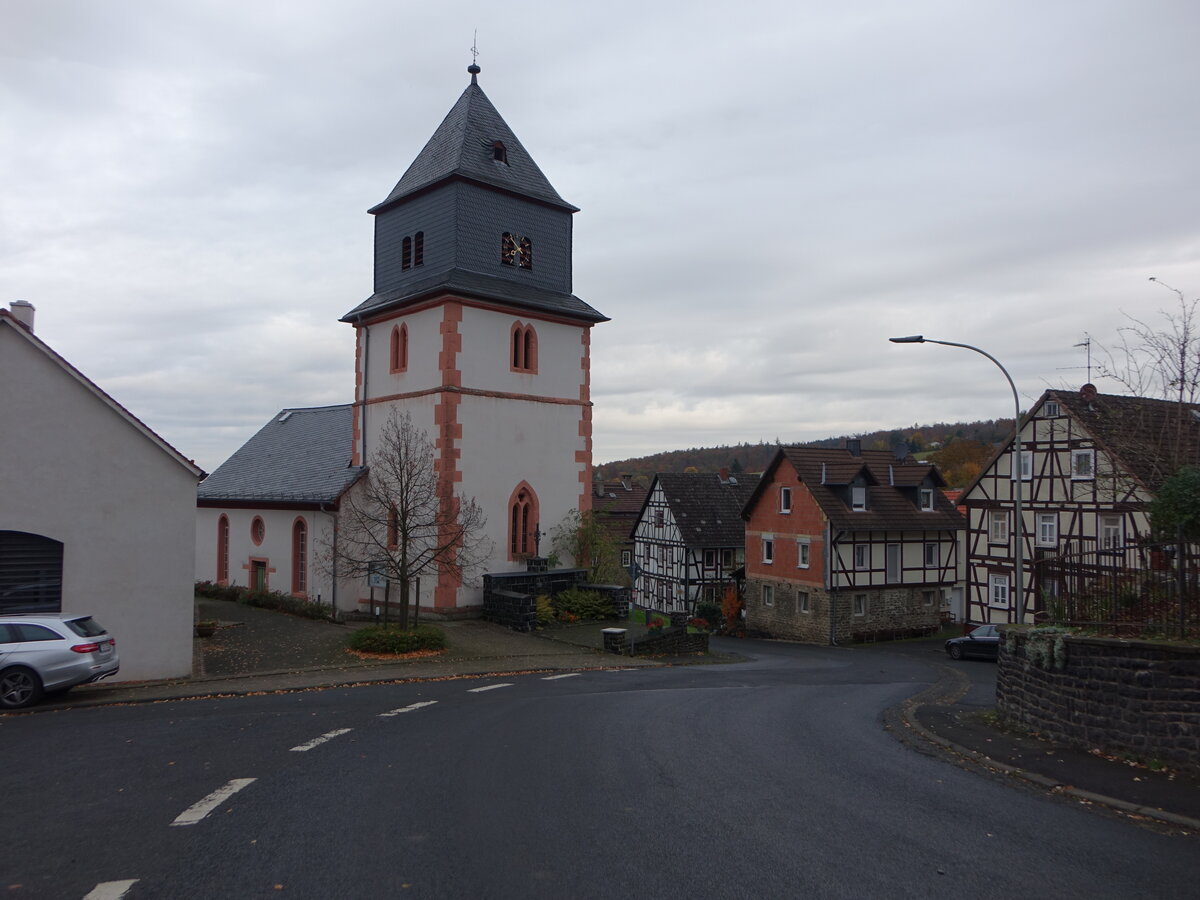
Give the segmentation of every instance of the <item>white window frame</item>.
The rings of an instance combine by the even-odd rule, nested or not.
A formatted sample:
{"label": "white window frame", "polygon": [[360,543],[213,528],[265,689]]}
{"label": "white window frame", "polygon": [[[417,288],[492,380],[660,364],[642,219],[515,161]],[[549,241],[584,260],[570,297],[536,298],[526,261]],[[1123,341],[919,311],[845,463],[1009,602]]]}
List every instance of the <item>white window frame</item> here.
{"label": "white window frame", "polygon": [[1058,401],[1053,401],[1049,400],[1044,404],[1043,411],[1043,415],[1048,418],[1058,417],[1060,414],[1060,409]]}
{"label": "white window frame", "polygon": [[788,486],[780,486],[779,499],[780,505],[779,510],[781,514],[790,514],[792,510],[792,489]]}
{"label": "white window frame", "polygon": [[923,511],[935,511],[935,497],[933,488],[919,488],[920,509]]}
{"label": "white window frame", "polygon": [[[1095,474],[1095,449],[1072,449],[1071,454],[1071,479],[1080,481],[1087,480],[1094,480]],[[1086,471],[1081,473],[1081,467],[1079,463],[1086,459]]]}
{"label": "white window frame", "polygon": [[1006,574],[993,573],[988,575],[988,606],[995,608],[1009,608],[1011,595],[1010,584],[1010,576]]}
{"label": "white window frame", "polygon": [[772,585],[764,584],[761,587],[761,600],[764,607],[774,607],[774,589]]}
{"label": "white window frame", "polygon": [[850,490],[851,492],[851,507],[852,511],[866,511],[867,507],[867,490],[866,486],[852,485]]}
{"label": "white window frame", "polygon": [[797,538],[797,568],[809,568],[811,563],[811,541],[807,538]]}
{"label": "white window frame", "polygon": [[853,616],[858,617],[865,617],[867,613],[868,599],[868,595],[864,593],[858,593],[853,595]]}
{"label": "white window frame", "polygon": [[774,540],[773,535],[765,534],[761,536],[762,552],[762,562],[766,565],[772,565],[774,561]]}
{"label": "white window frame", "polygon": [[1099,547],[1106,550],[1121,547],[1124,543],[1124,517],[1118,513],[1099,513],[1097,523],[1097,534]]}
{"label": "white window frame", "polygon": [[923,593],[923,605],[927,607],[933,607],[937,591],[933,590],[925,590]]}
{"label": "white window frame", "polygon": [[871,545],[864,543],[858,543],[853,545],[853,559],[854,569],[860,571],[865,570],[869,570],[871,566]]}
{"label": "white window frame", "polygon": [[940,545],[936,542],[925,542],[923,550],[924,568],[940,568],[941,562]]}
{"label": "white window frame", "polygon": [[993,509],[988,511],[988,543],[995,544],[1007,544],[1009,540],[1009,512],[1005,509]]}
{"label": "white window frame", "polygon": [[1040,547],[1058,547],[1058,512],[1038,512],[1036,516],[1036,545]]}
{"label": "white window frame", "polygon": [[797,591],[797,608],[800,613],[807,614],[811,613],[810,597],[808,591]]}
{"label": "white window frame", "polygon": [[1020,454],[1019,466],[1020,467],[1012,467],[1011,479],[1015,480],[1018,469],[1019,469],[1021,481],[1031,481],[1033,472],[1033,450],[1022,450]]}
{"label": "white window frame", "polygon": [[632,552],[629,550],[621,550],[621,565],[624,567],[629,567],[632,563]]}

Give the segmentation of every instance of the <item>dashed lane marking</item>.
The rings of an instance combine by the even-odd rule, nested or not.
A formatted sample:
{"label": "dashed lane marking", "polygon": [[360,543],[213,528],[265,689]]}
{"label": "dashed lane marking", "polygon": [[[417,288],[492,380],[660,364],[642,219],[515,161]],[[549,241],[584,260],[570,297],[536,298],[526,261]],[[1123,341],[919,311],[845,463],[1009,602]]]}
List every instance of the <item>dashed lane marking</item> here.
{"label": "dashed lane marking", "polygon": [[510,683],[498,683],[467,690],[468,692],[475,693],[483,692],[514,686]]}
{"label": "dashed lane marking", "polygon": [[379,717],[390,717],[409,712],[436,704],[439,701],[431,701],[425,701],[417,702],[405,707],[392,710],[379,714]]}
{"label": "dashed lane marking", "polygon": [[82,899],[84,900],[121,900],[139,879],[130,879],[100,883]]}
{"label": "dashed lane marking", "polygon": [[353,729],[347,728],[333,730],[315,738],[303,744],[290,748],[292,752],[305,752],[346,733],[350,732]]}
{"label": "dashed lane marking", "polygon": [[203,819],[224,801],[256,780],[255,778],[232,779],[222,787],[213,792],[180,814],[170,825],[174,826],[182,826],[193,825]]}
{"label": "dashed lane marking", "polygon": [[571,673],[566,673],[543,677],[541,680],[555,680],[573,677],[576,677],[582,673],[573,672]]}

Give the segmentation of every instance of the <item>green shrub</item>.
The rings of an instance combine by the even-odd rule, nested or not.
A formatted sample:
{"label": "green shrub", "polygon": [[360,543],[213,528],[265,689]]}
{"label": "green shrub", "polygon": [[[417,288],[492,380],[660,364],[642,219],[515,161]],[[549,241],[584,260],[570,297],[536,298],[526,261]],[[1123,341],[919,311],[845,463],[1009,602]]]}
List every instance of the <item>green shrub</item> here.
{"label": "green shrub", "polygon": [[445,648],[446,644],[445,634],[440,629],[431,625],[419,625],[414,628],[402,629],[395,625],[372,625],[357,630],[351,633],[347,639],[349,649],[371,653],[399,654],[422,650],[440,650]]}
{"label": "green shrub", "polygon": [[538,625],[543,627],[553,624],[556,618],[556,613],[550,596],[546,595],[540,595],[536,598],[537,610],[536,616]]}
{"label": "green shrub", "polygon": [[696,618],[705,620],[709,623],[716,623],[721,621],[723,617],[720,604],[712,601],[702,601],[697,604],[694,616]]}
{"label": "green shrub", "polygon": [[615,607],[611,600],[597,592],[575,587],[564,591],[555,596],[553,604],[560,618],[569,619],[597,620],[612,618],[616,615]]}
{"label": "green shrub", "polygon": [[253,591],[246,587],[234,585],[221,585],[206,581],[197,583],[195,591],[198,596],[235,602],[255,607],[275,610],[294,615],[312,619],[323,620],[331,618],[331,606],[275,591]]}

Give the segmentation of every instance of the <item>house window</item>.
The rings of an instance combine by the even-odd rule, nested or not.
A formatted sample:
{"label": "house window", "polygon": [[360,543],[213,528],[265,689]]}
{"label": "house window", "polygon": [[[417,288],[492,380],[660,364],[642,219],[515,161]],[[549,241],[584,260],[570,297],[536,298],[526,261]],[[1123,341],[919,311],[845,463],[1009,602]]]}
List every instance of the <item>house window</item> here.
{"label": "house window", "polygon": [[[1033,461],[1033,452],[1029,450],[1022,450],[1020,456],[1020,465],[1019,463],[1020,479],[1023,481],[1028,481],[1032,479]],[[1012,476],[1015,480],[1015,471]]]}
{"label": "house window", "polygon": [[864,511],[867,507],[867,488],[864,486],[851,486],[851,506],[853,511]]}
{"label": "house window", "polygon": [[655,509],[654,522],[655,527],[661,529],[664,525],[664,513],[662,509]]}
{"label": "house window", "polygon": [[510,498],[509,533],[510,560],[532,556],[537,552],[538,504],[536,495],[527,483],[522,483],[513,493]]}
{"label": "house window", "polygon": [[780,487],[780,512],[784,514],[790,514],[792,507],[792,492],[790,487]]}
{"label": "house window", "polygon": [[774,607],[774,590],[772,585],[762,585],[761,590],[761,596],[763,605],[767,607]]}
{"label": "house window", "polygon": [[853,615],[857,617],[866,616],[868,599],[866,594],[855,594],[853,598]]}
{"label": "house window", "polygon": [[703,553],[703,564],[705,569],[715,569],[717,564],[717,551],[713,550],[705,550]]}
{"label": "house window", "polygon": [[939,543],[924,543],[924,566],[927,568],[936,568],[940,566]]}
{"label": "house window", "polygon": [[511,371],[537,374],[537,335],[532,325],[524,325],[518,321],[513,324],[511,330]]}
{"label": "house window", "polygon": [[797,592],[797,607],[799,612],[807,614],[811,612],[809,593],[804,591]]}
{"label": "house window", "polygon": [[307,546],[307,527],[304,519],[299,518],[294,522],[292,540],[292,559],[293,563],[292,582],[292,594],[303,595],[307,593],[307,565],[308,561]]}
{"label": "house window", "polygon": [[632,553],[628,550],[621,550],[621,565],[624,567],[629,567],[632,563]]}
{"label": "house window", "polygon": [[989,543],[1007,543],[1009,539],[1009,533],[1008,514],[1007,510],[991,510],[989,514]]}
{"label": "house window", "polygon": [[797,539],[797,567],[802,568],[809,568],[811,556],[811,544],[809,539]]}
{"label": "house window", "polygon": [[499,141],[495,141],[491,147],[492,160],[507,164],[507,153],[505,145]]}
{"label": "house window", "polygon": [[734,551],[730,549],[721,550],[722,568],[727,571],[732,569],[734,565]]}
{"label": "house window", "polygon": [[923,593],[923,605],[927,607],[933,607],[935,600],[936,592],[932,590],[925,590]]}
{"label": "house window", "polygon": [[935,501],[934,490],[931,488],[921,488],[919,491],[920,507],[922,511],[933,511],[935,508]]}
{"label": "house window", "polygon": [[854,569],[861,570],[869,569],[870,565],[870,544],[856,544],[854,547]]}
{"label": "house window", "polygon": [[1080,449],[1071,451],[1071,476],[1073,480],[1090,480],[1094,478],[1094,449]]}
{"label": "house window", "polygon": [[1060,416],[1060,411],[1058,402],[1049,400],[1044,404],[1043,411],[1043,415],[1048,418]]}
{"label": "house window", "polygon": [[1036,542],[1038,547],[1056,547],[1058,542],[1058,513],[1038,513],[1036,517]]}
{"label": "house window", "polygon": [[993,574],[988,576],[988,589],[989,605],[993,607],[1005,608],[1009,607],[1009,574]]}
{"label": "house window", "polygon": [[885,574],[886,580],[890,583],[897,583],[901,581],[901,544],[886,544],[885,561]]}
{"label": "house window", "polygon": [[762,535],[762,557],[764,564],[772,564],[774,556],[774,541],[772,535]]}
{"label": "house window", "polygon": [[400,373],[406,371],[407,367],[408,341],[408,333],[406,323],[393,327],[390,338],[390,373]]}
{"label": "house window", "polygon": [[1123,546],[1123,520],[1120,514],[1101,514],[1099,518],[1099,528],[1100,548],[1105,549],[1115,549]]}
{"label": "house window", "polygon": [[217,528],[218,532],[217,539],[217,581],[221,584],[227,584],[229,579],[229,520],[224,514],[219,517]]}
{"label": "house window", "polygon": [[261,545],[265,537],[265,523],[261,516],[255,516],[252,521],[251,526],[251,536],[252,540],[255,545]]}

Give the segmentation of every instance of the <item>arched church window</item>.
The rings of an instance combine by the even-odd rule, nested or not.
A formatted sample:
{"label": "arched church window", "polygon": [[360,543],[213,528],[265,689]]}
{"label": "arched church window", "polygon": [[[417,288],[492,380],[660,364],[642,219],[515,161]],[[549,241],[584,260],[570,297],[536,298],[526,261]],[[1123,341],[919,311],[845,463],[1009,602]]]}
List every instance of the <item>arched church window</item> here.
{"label": "arched church window", "polygon": [[229,521],[226,515],[220,515],[217,526],[217,582],[223,584],[227,584],[229,577]]}
{"label": "arched church window", "polygon": [[386,539],[388,548],[393,549],[398,545],[399,539],[399,516],[398,511],[395,506],[392,506],[389,511],[387,522],[387,530]]}
{"label": "arched church window", "polygon": [[406,371],[407,367],[408,345],[408,335],[406,323],[393,327],[390,338],[390,373],[400,373]]}
{"label": "arched church window", "polygon": [[531,556],[538,552],[537,542],[538,520],[538,502],[536,494],[527,483],[523,482],[513,493],[510,499],[509,522],[509,559],[518,559]]}
{"label": "arched church window", "polygon": [[413,263],[414,267],[423,265],[423,254],[424,236],[423,231],[419,231],[414,235],[413,248]]}
{"label": "arched church window", "polygon": [[402,240],[401,254],[402,270],[406,270],[412,267],[412,238],[406,235]]}
{"label": "arched church window", "polygon": [[537,374],[537,337],[536,332],[532,325],[524,325],[518,321],[513,324],[511,331],[511,371]]}
{"label": "arched church window", "polygon": [[297,518],[293,526],[292,545],[292,563],[293,567],[292,578],[292,593],[298,595],[305,595],[307,591],[307,526],[304,518]]}

